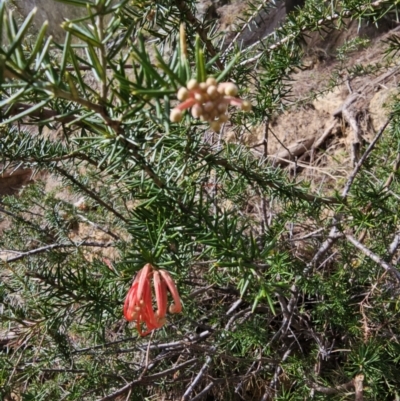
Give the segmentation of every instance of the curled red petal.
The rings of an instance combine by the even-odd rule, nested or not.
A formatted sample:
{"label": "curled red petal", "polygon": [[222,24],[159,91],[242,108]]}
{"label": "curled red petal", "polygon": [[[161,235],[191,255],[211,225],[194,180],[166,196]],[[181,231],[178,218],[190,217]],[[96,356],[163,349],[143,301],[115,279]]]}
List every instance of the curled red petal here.
{"label": "curled red petal", "polygon": [[158,311],[157,309],[157,315],[158,319],[162,319],[165,317],[167,309],[167,290],[166,285],[164,281],[161,277],[159,271],[155,271],[153,276],[156,299]]}
{"label": "curled red petal", "polygon": [[243,100],[239,98],[227,96],[223,98],[231,104],[229,105],[237,106],[241,106],[243,102]]}
{"label": "curled red petal", "polygon": [[152,300],[152,293],[151,289],[150,282],[148,279],[145,286],[144,285],[143,297],[142,301],[143,301],[142,307],[143,313],[143,319],[146,324],[147,328],[151,330],[157,327],[157,321],[154,310],[153,311]]}
{"label": "curled red petal", "polygon": [[171,294],[174,302],[174,304],[171,304],[170,308],[170,312],[173,313],[180,313],[182,310],[182,306],[179,294],[176,286],[175,283],[170,275],[167,271],[163,270],[159,270],[160,273],[167,286],[167,287]]}
{"label": "curled red petal", "polygon": [[125,317],[127,321],[131,321],[135,319],[136,312],[135,310],[136,302],[136,298],[138,283],[134,282],[127,294],[124,305],[124,310],[123,312]]}
{"label": "curled red petal", "polygon": [[177,105],[175,108],[182,111],[187,109],[193,106],[196,102],[196,100],[192,97]]}
{"label": "curled red petal", "polygon": [[139,300],[143,299],[142,298],[144,286],[148,283],[149,278],[149,274],[151,273],[153,268],[151,264],[147,263],[141,270],[139,279],[138,278],[139,284],[137,294],[138,301]]}

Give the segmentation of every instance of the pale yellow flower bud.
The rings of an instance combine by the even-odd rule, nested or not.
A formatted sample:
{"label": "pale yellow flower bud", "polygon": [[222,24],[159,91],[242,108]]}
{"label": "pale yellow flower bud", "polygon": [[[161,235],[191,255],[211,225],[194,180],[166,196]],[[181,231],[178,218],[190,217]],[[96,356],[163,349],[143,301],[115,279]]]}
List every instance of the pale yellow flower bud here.
{"label": "pale yellow flower bud", "polygon": [[212,85],[207,88],[207,93],[210,97],[211,99],[215,99],[219,94],[216,86]]}
{"label": "pale yellow flower bud", "polygon": [[217,82],[215,78],[211,77],[209,77],[208,79],[207,77],[206,84],[209,86],[217,86]]}
{"label": "pale yellow flower bud", "polygon": [[225,95],[234,97],[235,96],[237,95],[238,91],[238,89],[236,85],[232,83],[227,83],[224,89],[224,91]]}
{"label": "pale yellow flower bud", "polygon": [[185,88],[183,87],[179,89],[177,95],[178,100],[183,101],[187,99],[189,95],[189,91]]}
{"label": "pale yellow flower bud", "polygon": [[205,82],[201,82],[199,85],[200,90],[205,91],[206,91],[208,86]]}
{"label": "pale yellow flower bud", "polygon": [[202,103],[203,103],[204,99],[204,98],[203,94],[199,93],[195,93],[194,98],[195,98],[197,102]]}
{"label": "pale yellow flower bud", "polygon": [[181,110],[174,108],[176,109],[172,109],[170,115],[170,121],[176,123],[181,121],[183,116],[183,114]]}
{"label": "pale yellow flower bud", "polygon": [[241,109],[246,112],[250,111],[252,109],[252,105],[251,104],[248,100],[244,100],[241,105]]}
{"label": "pale yellow flower bud", "polygon": [[198,104],[194,104],[191,110],[191,113],[194,118],[198,118],[202,115],[204,111],[202,106]]}
{"label": "pale yellow flower bud", "polygon": [[187,84],[187,88],[189,91],[195,89],[197,89],[199,85],[198,84],[198,83],[196,79],[192,79],[190,80],[189,80]]}

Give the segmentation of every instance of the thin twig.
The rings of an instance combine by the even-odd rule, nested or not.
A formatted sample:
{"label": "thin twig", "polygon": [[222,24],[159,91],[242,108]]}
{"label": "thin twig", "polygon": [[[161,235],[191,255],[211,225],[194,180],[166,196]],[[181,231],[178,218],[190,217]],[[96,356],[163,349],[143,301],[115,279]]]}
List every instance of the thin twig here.
{"label": "thin twig", "polygon": [[[272,188],[282,190],[282,187],[275,183],[255,173],[249,173],[249,171],[242,167],[233,165],[226,159],[219,158],[214,154],[210,153],[205,149],[201,149],[199,153],[204,159],[206,162],[210,161],[217,165],[224,167],[228,171],[232,171],[236,172],[249,179],[251,179],[263,186],[267,185]],[[301,192],[303,191],[297,191],[294,195],[301,199],[311,202],[317,202],[319,201],[326,204],[337,204],[342,203],[335,198],[331,197],[321,197],[317,195]]]}
{"label": "thin twig", "polygon": [[[188,340],[176,341],[168,343],[156,344],[150,346],[150,350],[154,349],[159,350],[173,348],[180,346],[186,346],[191,345],[207,338],[212,334],[210,331],[206,330],[206,331],[202,332],[195,337],[189,341]],[[143,346],[147,349],[147,345]]]}
{"label": "thin twig", "polygon": [[309,382],[307,383],[311,388],[320,393],[329,395],[338,394],[343,392],[347,392],[351,389],[354,388],[354,382],[352,379],[350,382],[334,387],[331,388],[318,385],[317,383]]}
{"label": "thin twig", "polygon": [[[63,248],[67,248],[76,247],[76,248],[84,246],[93,247],[100,247],[104,248],[109,247],[114,247],[116,243],[110,242],[106,243],[96,242],[88,242],[84,241],[76,243],[68,244],[52,244],[37,248],[30,251],[23,252],[19,252],[19,256],[4,260],[8,263],[16,261],[25,258],[25,257],[34,255],[56,249]],[[5,253],[10,252],[7,250],[0,250],[0,253]],[[15,252],[17,251],[12,251]]]}
{"label": "thin twig", "polygon": [[397,232],[394,237],[393,240],[388,249],[388,253],[387,260],[389,260],[390,261],[393,257],[400,243],[400,233],[398,232]]}
{"label": "thin twig", "polygon": [[204,364],[198,373],[193,381],[187,389],[183,395],[182,399],[180,400],[184,401],[187,401],[188,398],[193,391],[196,386],[206,371],[211,361],[211,359],[208,355]]}
{"label": "thin twig", "polygon": [[99,401],[107,401],[112,400],[121,395],[125,393],[134,387],[143,384],[148,383],[166,376],[176,372],[181,369],[197,362],[197,358],[193,358],[181,364],[174,367],[152,375],[146,376],[140,379],[132,381],[121,388],[110,394],[98,400]]}
{"label": "thin twig", "polygon": [[250,24],[253,20],[253,19],[257,17],[262,8],[264,7],[267,2],[268,4],[270,0],[264,0],[256,9],[252,15],[249,18],[243,25],[240,30],[235,36],[225,50],[223,54],[224,57],[230,49],[234,46],[237,40],[244,31]]}
{"label": "thin twig", "polygon": [[92,190],[78,181],[75,177],[70,174],[65,170],[58,166],[54,166],[54,169],[71,181],[71,182],[77,186],[88,195],[102,206],[111,212],[116,216],[126,223],[128,223],[128,220],[120,213],[107,203],[101,199],[101,197]]}
{"label": "thin twig", "polygon": [[234,302],[226,313],[226,315],[229,315],[233,313],[243,302],[243,301],[241,298],[239,299]]}
{"label": "thin twig", "polygon": [[353,171],[349,177],[343,190],[342,197],[344,200],[347,196],[353,183],[356,176],[361,168],[363,164],[370,154],[378,141],[387,127],[391,121],[394,115],[390,115],[386,121],[376,135],[369,145],[364,153],[356,165]]}
{"label": "thin twig", "polygon": [[80,214],[77,214],[78,217],[82,220],[93,226],[95,228],[107,234],[116,240],[120,240],[120,238],[119,236],[115,234],[106,227],[101,226],[98,224],[91,221],[84,216]]}
{"label": "thin twig", "polygon": [[211,382],[201,391],[201,392],[194,397],[195,398],[190,399],[190,401],[196,401],[200,400],[203,396],[207,394],[209,390],[213,387],[215,383]]}
{"label": "thin twig", "polygon": [[[346,101],[341,110],[343,118],[344,118],[352,129],[353,133],[353,138],[351,146],[352,151],[351,152],[351,156],[352,166],[356,165],[359,158],[360,149],[361,143],[361,130],[356,118],[356,113],[350,109],[350,104]],[[359,93],[354,93],[351,98],[351,103],[353,103],[358,99]]]}
{"label": "thin twig", "polygon": [[145,361],[145,365],[143,370],[139,377],[139,380],[143,378],[146,373],[148,369],[149,363],[149,356],[151,343],[154,336],[155,331],[152,331],[148,344],[146,352]]}
{"label": "thin twig", "polygon": [[346,235],[346,237],[355,247],[361,251],[372,260],[378,264],[384,269],[389,272],[393,274],[400,283],[400,272],[394,267],[390,264],[386,262],[381,258],[366,247],[358,241],[352,236],[350,235]]}

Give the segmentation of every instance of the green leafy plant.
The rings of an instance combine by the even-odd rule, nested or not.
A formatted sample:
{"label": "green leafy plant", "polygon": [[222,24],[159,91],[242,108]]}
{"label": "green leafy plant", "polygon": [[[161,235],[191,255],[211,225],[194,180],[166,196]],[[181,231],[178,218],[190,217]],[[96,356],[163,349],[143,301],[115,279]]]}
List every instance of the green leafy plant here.
{"label": "green leafy plant", "polygon": [[[305,38],[314,32],[343,29],[349,20],[379,22],[398,11],[399,1],[308,1],[289,15],[275,33],[262,38],[252,46],[240,48],[239,35],[261,13],[273,12],[269,3],[258,1],[248,5],[246,19],[234,38],[218,28],[216,21],[202,20],[195,1],[62,0],[86,10],[86,17],[64,22],[65,42],[57,43],[47,33],[47,25],[34,28],[35,9],[22,22],[0,1],[0,153],[3,172],[28,171],[35,179],[17,193],[0,197],[1,236],[0,241],[0,393],[3,399],[46,400],[178,399],[259,400],[352,399],[361,391],[372,400],[393,400],[400,385],[398,303],[400,274],[398,270],[399,148],[400,115],[398,98],[393,100],[389,116],[372,140],[358,145],[354,163],[342,179],[328,185],[280,168],[268,154],[266,134],[257,153],[240,138],[263,124],[266,133],[273,118],[290,105],[292,84],[291,73],[302,66]],[[123,302],[135,276],[146,264],[168,271],[178,286],[183,309],[141,335],[123,316]],[[392,69],[399,46],[398,39],[389,39],[388,62],[358,74]],[[347,52],[367,43],[365,39],[353,39],[339,49],[339,58],[345,68]],[[131,294],[134,306],[141,310],[143,298]],[[156,308],[156,299],[146,294],[147,306]],[[226,140],[228,128],[235,140]],[[336,78],[328,89],[341,84]],[[128,320],[138,317],[132,309]]]}

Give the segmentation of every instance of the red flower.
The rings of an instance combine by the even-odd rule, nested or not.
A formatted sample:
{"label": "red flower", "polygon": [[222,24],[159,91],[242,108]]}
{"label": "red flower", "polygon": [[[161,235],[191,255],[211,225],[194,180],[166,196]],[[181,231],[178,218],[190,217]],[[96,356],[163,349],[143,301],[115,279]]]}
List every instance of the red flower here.
{"label": "red flower", "polygon": [[[165,317],[167,310],[167,304],[168,298],[167,289],[171,293],[174,303],[169,306],[169,313],[181,313],[182,307],[177,288],[172,278],[168,272],[164,270],[155,270],[151,264],[146,264],[137,274],[135,279],[126,297],[124,305],[124,315],[127,321],[136,321],[137,329],[140,335],[144,336],[148,334],[153,330],[162,327],[166,320]],[[153,278],[157,307],[156,313],[153,308],[151,278]],[[142,332],[142,323],[146,323],[147,331]]]}

